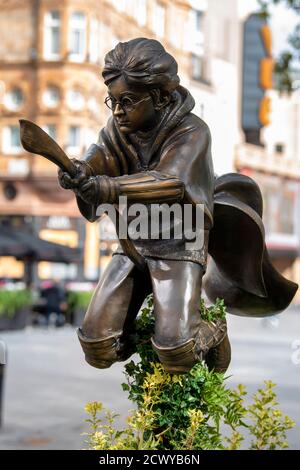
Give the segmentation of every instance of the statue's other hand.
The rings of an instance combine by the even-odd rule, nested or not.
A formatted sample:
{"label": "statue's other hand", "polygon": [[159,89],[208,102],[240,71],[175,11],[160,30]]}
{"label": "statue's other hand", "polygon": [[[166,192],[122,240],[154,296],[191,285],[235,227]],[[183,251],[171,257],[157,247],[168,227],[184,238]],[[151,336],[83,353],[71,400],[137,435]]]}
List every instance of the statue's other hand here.
{"label": "statue's other hand", "polygon": [[58,179],[60,186],[64,189],[74,189],[78,186],[76,185],[74,179],[66,172],[65,172],[60,169],[59,168],[58,175]]}
{"label": "statue's other hand", "polygon": [[58,178],[60,186],[64,189],[70,189],[76,192],[78,188],[83,181],[88,179],[90,175],[90,169],[86,163],[76,159],[72,159],[72,161],[77,168],[77,172],[75,177],[73,177],[68,173],[60,169],[58,171]]}
{"label": "statue's other hand", "polygon": [[81,183],[77,191],[77,195],[86,203],[94,205],[99,203],[99,182],[97,178],[98,177],[91,177]]}

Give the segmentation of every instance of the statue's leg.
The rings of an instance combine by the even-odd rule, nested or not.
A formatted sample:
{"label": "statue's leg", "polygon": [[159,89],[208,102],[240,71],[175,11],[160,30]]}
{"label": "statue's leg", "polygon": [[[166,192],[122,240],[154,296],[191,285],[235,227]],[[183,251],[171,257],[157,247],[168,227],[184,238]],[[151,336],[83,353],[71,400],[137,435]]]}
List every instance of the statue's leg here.
{"label": "statue's leg", "polygon": [[[186,372],[198,362],[204,359],[210,349],[215,348],[223,342],[226,337],[226,322],[219,320],[215,322],[207,322],[202,319],[199,312],[199,307],[201,295],[202,279],[204,271],[201,265],[190,261],[159,260],[149,259],[148,264],[153,287],[155,322],[155,333],[152,339],[153,346],[166,370],[173,373],[179,373]],[[226,369],[230,361],[230,356],[227,361]],[[214,368],[218,370],[217,363]]]}
{"label": "statue's leg", "polygon": [[114,255],[106,270],[101,278],[95,291],[89,306],[82,326],[78,331],[78,336],[85,354],[86,361],[91,365],[98,368],[106,368],[116,361],[121,360],[125,360],[133,352],[131,347],[132,343],[129,337],[131,328],[134,320],[146,296],[149,292],[151,287],[150,279],[148,273],[142,274],[125,255]]}

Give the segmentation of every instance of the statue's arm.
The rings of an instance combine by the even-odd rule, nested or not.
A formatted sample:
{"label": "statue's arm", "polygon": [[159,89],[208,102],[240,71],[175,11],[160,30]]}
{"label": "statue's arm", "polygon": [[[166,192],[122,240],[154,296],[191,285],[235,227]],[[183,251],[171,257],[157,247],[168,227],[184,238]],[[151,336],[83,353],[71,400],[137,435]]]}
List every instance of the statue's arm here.
{"label": "statue's arm", "polygon": [[163,174],[158,171],[146,171],[130,175],[126,175],[118,177],[97,176],[98,188],[98,194],[97,198],[99,203],[116,203],[120,196],[126,196],[129,202],[152,203],[175,202],[182,199],[184,192],[184,185],[178,176],[167,174]]}

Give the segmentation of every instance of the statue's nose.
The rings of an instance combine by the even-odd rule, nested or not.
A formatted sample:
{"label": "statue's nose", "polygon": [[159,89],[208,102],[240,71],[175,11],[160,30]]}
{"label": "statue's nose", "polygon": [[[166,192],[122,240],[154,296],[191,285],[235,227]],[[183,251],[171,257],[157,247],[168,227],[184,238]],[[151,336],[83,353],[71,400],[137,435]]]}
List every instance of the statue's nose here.
{"label": "statue's nose", "polygon": [[124,114],[124,110],[122,108],[119,103],[117,103],[114,110],[114,116],[118,116]]}

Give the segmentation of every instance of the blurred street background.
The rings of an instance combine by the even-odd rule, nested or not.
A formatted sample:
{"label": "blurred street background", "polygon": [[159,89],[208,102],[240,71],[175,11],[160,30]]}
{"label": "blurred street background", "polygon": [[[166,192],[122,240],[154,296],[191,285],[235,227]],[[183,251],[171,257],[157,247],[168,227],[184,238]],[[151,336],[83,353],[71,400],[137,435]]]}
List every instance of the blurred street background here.
{"label": "blurred street background", "polygon": [[[106,89],[100,76],[105,54],[119,42],[136,37],[158,38],[177,60],[182,85],[188,88],[196,101],[194,112],[208,123],[212,136],[215,173],[219,175],[234,171],[250,176],[259,184],[263,195],[266,241],[274,266],[287,278],[300,284],[300,53],[294,55],[288,38],[299,21],[299,10],[286,7],[299,2],[241,0],[79,0],[0,0],[0,339],[6,342],[8,350],[4,384],[3,426],[0,430],[0,449],[42,448],[83,449],[83,407],[87,401],[98,400],[125,416],[130,406],[121,390],[122,364],[105,371],[94,370],[84,362],[74,328],[80,325],[92,293],[117,245],[115,231],[108,219],[90,225],[79,213],[73,193],[59,188],[55,165],[36,155],[30,155],[21,148],[18,120],[24,118],[36,122],[57,141],[70,157],[80,158],[93,142],[111,114],[104,104]],[[229,330],[234,345],[229,384],[245,383],[252,393],[266,378],[276,381],[281,408],[299,423],[288,439],[293,449],[300,448],[300,373],[300,290],[291,307],[280,316],[262,320],[230,317]]]}

